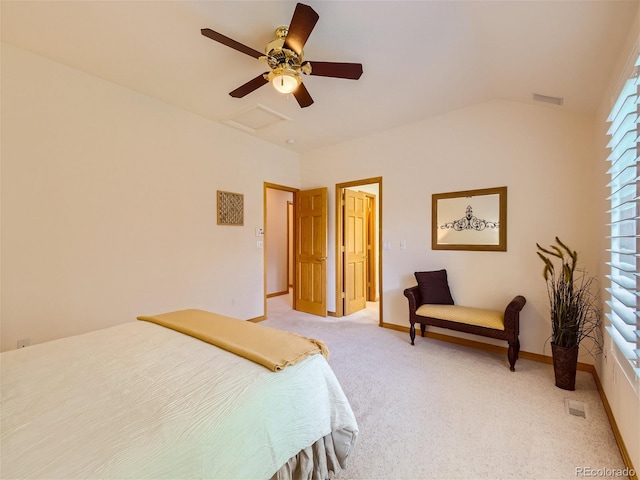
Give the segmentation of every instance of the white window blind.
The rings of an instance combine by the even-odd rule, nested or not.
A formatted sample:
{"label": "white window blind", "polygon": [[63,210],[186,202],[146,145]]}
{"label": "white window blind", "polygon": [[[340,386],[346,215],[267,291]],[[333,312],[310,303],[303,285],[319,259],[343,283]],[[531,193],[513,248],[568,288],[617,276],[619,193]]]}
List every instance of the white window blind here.
{"label": "white window blind", "polygon": [[612,150],[607,160],[612,163],[609,170],[610,178],[610,260],[608,264],[610,268],[610,282],[607,319],[611,322],[607,329],[613,340],[629,363],[636,376],[640,377],[640,325],[638,308],[640,287],[640,275],[638,267],[640,252],[640,182],[638,165],[639,121],[640,106],[639,97],[640,83],[639,79],[640,57],[638,57],[631,75],[626,81],[609,116],[610,127],[608,133],[611,137],[608,147]]}

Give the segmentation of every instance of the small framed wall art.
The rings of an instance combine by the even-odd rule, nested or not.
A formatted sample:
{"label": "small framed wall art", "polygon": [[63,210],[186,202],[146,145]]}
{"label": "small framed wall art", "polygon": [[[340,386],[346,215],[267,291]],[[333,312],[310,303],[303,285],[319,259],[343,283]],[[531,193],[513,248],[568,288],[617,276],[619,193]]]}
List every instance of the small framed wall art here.
{"label": "small framed wall art", "polygon": [[432,194],[432,250],[466,250],[507,251],[507,187],[492,188],[436,194]]}
{"label": "small framed wall art", "polygon": [[217,190],[217,225],[227,225],[244,226],[244,195],[242,194]]}

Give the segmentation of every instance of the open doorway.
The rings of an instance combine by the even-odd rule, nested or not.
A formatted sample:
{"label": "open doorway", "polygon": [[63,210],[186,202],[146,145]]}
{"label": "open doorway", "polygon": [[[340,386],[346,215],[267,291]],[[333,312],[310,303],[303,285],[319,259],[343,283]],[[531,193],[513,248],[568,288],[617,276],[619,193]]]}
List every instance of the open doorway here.
{"label": "open doorway", "polygon": [[264,183],[264,249],[265,317],[267,313],[267,298],[280,297],[278,304],[289,309],[293,308],[292,292],[293,284],[293,203],[294,195],[299,189],[275,184]]}
{"label": "open doorway", "polygon": [[[268,314],[268,300],[276,300],[280,314],[292,309],[323,316],[343,317],[349,315],[356,315],[368,322],[383,324],[382,309],[382,257],[381,246],[382,216],[382,177],[378,177],[336,184],[335,275],[335,311],[327,311],[327,299],[326,254],[312,247],[313,239],[326,246],[326,224],[327,188],[304,190],[264,182],[264,292],[264,319]],[[345,240],[355,238],[345,215],[344,200],[347,190],[359,201],[358,219],[360,227],[359,241],[358,258],[351,257],[345,262]],[[298,219],[301,214],[315,209],[309,208],[324,190],[323,199],[317,203],[325,205],[322,221]],[[354,293],[355,289],[345,288],[354,286],[356,280],[362,308],[351,306],[345,310],[345,299]],[[307,266],[300,259],[306,251],[305,246],[311,246],[313,264]],[[310,279],[298,278],[298,271],[325,272]],[[316,298],[323,302],[322,311],[315,312]],[[305,225],[316,226],[310,230],[300,227]],[[296,238],[303,239],[296,247]],[[309,280],[315,288],[308,288]],[[323,235],[317,235],[323,229]]]}
{"label": "open doorway", "polygon": [[377,177],[336,184],[336,197],[336,317],[356,315],[368,317],[377,314],[379,326],[383,324],[382,311],[382,281],[380,233],[382,229],[382,177]]}
{"label": "open doorway", "polygon": [[[265,292],[263,317],[267,317],[268,299],[289,294],[289,305],[285,308],[326,317],[328,313],[327,284],[328,260],[327,252],[328,222],[328,189],[324,187],[307,190],[302,190],[264,182],[264,247],[264,282]],[[294,216],[288,222],[284,221],[292,211]],[[289,238],[294,240],[288,245]],[[291,211],[290,201],[294,205]],[[287,268],[292,262],[293,268]],[[293,273],[288,278],[287,272]],[[290,291],[288,285],[293,285]]]}

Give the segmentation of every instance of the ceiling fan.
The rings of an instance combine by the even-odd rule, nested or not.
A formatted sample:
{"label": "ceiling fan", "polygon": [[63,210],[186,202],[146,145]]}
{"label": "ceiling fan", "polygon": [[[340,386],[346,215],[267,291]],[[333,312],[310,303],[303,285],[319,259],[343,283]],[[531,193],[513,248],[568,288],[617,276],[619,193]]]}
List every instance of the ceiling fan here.
{"label": "ceiling fan", "polygon": [[303,61],[303,47],[320,17],[310,6],[298,3],[289,26],[282,26],[275,29],[276,39],[267,44],[264,54],[208,28],[201,29],[202,35],[245,54],[249,55],[267,63],[271,70],[258,76],[232,91],[230,95],[235,98],[241,98],[270,82],[276,90],[285,94],[292,93],[301,107],[308,107],[314,102],[303,83],[300,74],[358,80],[363,72],[362,65],[358,63],[318,62]]}

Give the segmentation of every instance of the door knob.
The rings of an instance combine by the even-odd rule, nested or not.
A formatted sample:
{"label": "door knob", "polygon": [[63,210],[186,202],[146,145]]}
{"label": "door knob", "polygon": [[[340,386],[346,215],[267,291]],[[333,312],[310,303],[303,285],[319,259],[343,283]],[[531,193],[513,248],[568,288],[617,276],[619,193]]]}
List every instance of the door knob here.
{"label": "door knob", "polygon": [[316,261],[322,261],[327,260],[327,257],[319,257],[321,258],[316,258]]}

